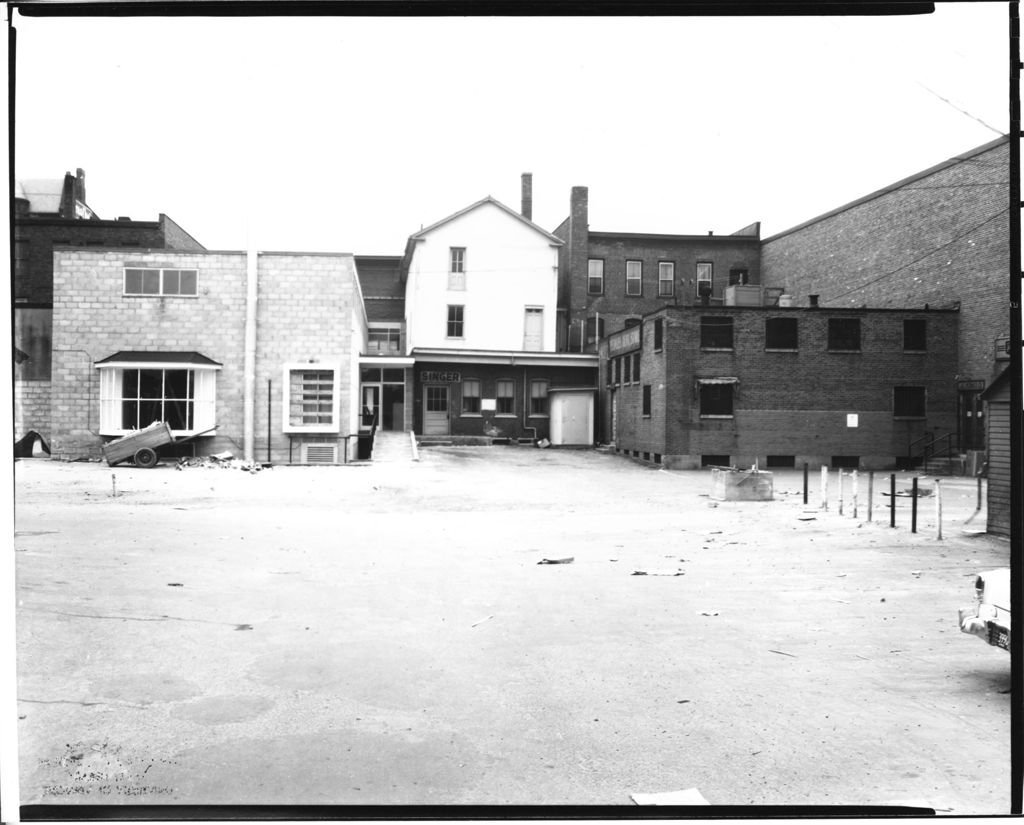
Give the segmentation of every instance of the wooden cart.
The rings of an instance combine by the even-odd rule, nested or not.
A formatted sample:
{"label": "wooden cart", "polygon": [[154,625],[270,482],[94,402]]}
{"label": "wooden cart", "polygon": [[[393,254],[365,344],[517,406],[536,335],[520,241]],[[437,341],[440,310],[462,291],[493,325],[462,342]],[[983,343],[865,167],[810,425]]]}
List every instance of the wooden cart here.
{"label": "wooden cart", "polygon": [[165,422],[155,422],[149,426],[109,442],[102,449],[103,455],[110,467],[130,458],[134,459],[135,465],[141,468],[153,468],[159,461],[158,449],[169,444],[180,444],[185,443],[197,437],[213,431],[215,427],[194,435],[175,440],[169,425]]}

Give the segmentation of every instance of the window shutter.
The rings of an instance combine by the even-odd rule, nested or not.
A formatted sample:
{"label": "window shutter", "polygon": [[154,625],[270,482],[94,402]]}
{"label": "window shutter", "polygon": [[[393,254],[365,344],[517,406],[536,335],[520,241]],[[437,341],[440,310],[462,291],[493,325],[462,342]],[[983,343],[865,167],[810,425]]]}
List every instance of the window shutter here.
{"label": "window shutter", "polygon": [[193,424],[195,432],[201,432],[213,428],[216,424],[215,408],[216,394],[216,372],[212,370],[194,370],[194,420]]}

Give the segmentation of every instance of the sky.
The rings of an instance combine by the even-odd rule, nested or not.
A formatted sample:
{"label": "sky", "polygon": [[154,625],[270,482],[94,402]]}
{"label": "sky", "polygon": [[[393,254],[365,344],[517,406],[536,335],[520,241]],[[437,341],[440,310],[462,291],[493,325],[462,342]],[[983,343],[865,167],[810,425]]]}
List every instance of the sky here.
{"label": "sky", "polygon": [[16,34],[15,178],[57,178],[80,167],[86,171],[87,202],[100,217],[154,220],[164,212],[209,249],[245,249],[402,254],[407,236],[488,195],[519,209],[521,173],[533,173],[533,220],[549,232],[567,217],[571,186],[589,186],[590,228],[599,231],[726,235],[758,220],[765,238],[1008,132],[1008,5],[995,3],[938,3],[932,15],[887,17],[341,18],[166,18],[46,19],[10,14]]}

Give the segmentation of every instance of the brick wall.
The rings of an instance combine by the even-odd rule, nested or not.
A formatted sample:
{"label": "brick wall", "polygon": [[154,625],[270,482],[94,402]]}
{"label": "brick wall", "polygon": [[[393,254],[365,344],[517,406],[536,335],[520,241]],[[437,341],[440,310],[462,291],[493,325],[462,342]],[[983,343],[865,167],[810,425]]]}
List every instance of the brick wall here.
{"label": "brick wall", "polygon": [[14,384],[15,409],[14,413],[15,441],[31,429],[39,432],[49,441],[50,429],[51,381],[26,381],[15,379]]}
{"label": "brick wall", "polygon": [[765,240],[762,247],[763,283],[784,288],[804,305],[808,294],[818,293],[824,306],[920,307],[927,303],[933,307],[960,302],[959,358],[955,371],[959,379],[988,381],[994,377],[993,339],[1009,333],[1008,281],[1009,277],[1008,141],[1000,139],[796,228]]}
{"label": "brick wall", "polygon": [[[618,415],[615,443],[622,450],[661,454],[670,466],[699,467],[701,455],[727,455],[738,465],[765,464],[768,455],[792,455],[815,466],[837,455],[860,456],[863,467],[891,467],[896,457],[905,455],[910,442],[927,432],[956,430],[956,396],[948,377],[948,363],[955,362],[958,316],[955,312],[846,311],[744,308],[670,309],[645,318],[640,383],[614,389]],[[698,378],[736,378],[733,418],[700,418]],[[827,352],[827,326],[829,317],[861,318],[861,351],[852,353]],[[800,343],[796,352],[765,350],[765,321],[767,317],[797,317]],[[734,348],[730,351],[705,351],[700,346],[700,317],[733,318]],[[927,400],[926,419],[894,419],[893,415],[893,386],[925,387]],[[927,320],[927,352],[913,353],[903,351],[903,319],[918,318]],[[666,322],[663,353],[653,351],[653,320],[660,317]],[[652,408],[649,419],[641,416],[642,385],[651,384]],[[611,394],[606,391],[603,411],[608,418],[603,433],[610,440]],[[608,385],[608,354],[602,355],[602,384]],[[858,427],[847,427],[847,414],[858,414]]]}

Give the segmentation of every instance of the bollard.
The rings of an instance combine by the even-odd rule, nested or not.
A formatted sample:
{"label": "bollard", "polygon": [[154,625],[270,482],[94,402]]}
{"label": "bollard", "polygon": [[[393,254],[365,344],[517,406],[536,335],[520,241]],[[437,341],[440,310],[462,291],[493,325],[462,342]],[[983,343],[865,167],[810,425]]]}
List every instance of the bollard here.
{"label": "bollard", "polygon": [[852,471],[852,496],[853,518],[857,520],[858,514],[858,472],[856,469]]}
{"label": "bollard", "polygon": [[828,469],[827,465],[822,465],[821,470],[821,510],[828,511]]}
{"label": "bollard", "polygon": [[867,521],[870,523],[872,521],[873,503],[874,472],[869,472],[868,485]]}
{"label": "bollard", "polygon": [[896,501],[895,488],[896,478],[895,474],[890,474],[890,527],[895,529],[896,523]]}
{"label": "bollard", "polygon": [[843,516],[844,508],[844,503],[843,496],[844,492],[843,487],[843,471],[840,467],[838,471],[838,514]]}
{"label": "bollard", "polygon": [[111,478],[112,480],[112,496],[117,498],[116,479],[116,474],[112,474]]}
{"label": "bollard", "polygon": [[803,504],[807,506],[808,500],[808,463],[804,461],[803,466]]}
{"label": "bollard", "polygon": [[942,540],[942,512],[941,489],[941,484],[939,479],[935,479],[935,483],[934,492],[936,504],[936,520],[937,540]]}
{"label": "bollard", "polygon": [[917,518],[918,496],[918,477],[914,477],[912,481],[912,502],[911,525],[911,533],[917,533]]}

